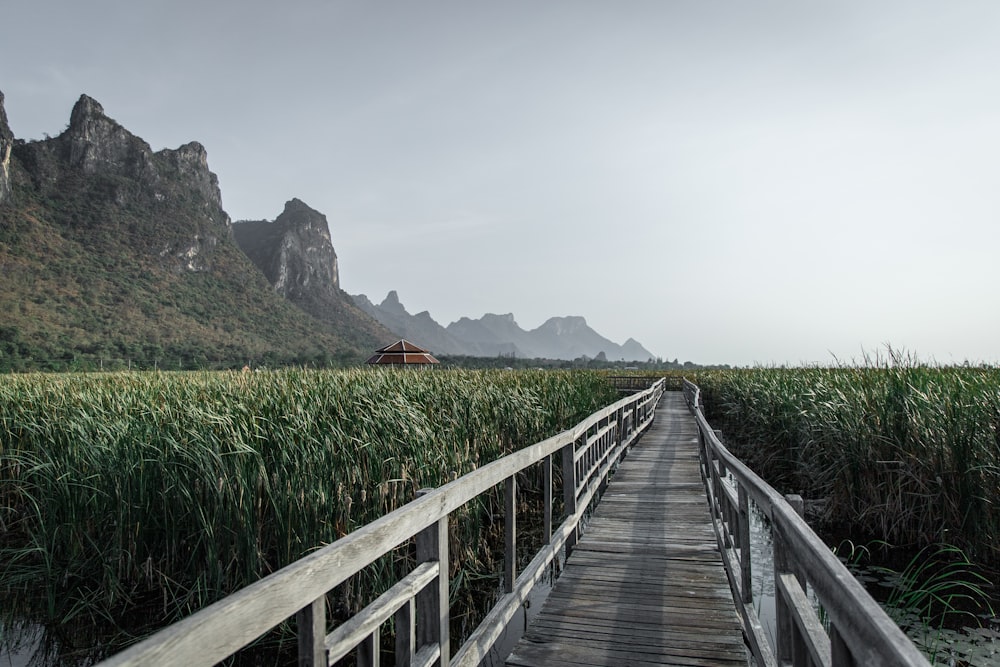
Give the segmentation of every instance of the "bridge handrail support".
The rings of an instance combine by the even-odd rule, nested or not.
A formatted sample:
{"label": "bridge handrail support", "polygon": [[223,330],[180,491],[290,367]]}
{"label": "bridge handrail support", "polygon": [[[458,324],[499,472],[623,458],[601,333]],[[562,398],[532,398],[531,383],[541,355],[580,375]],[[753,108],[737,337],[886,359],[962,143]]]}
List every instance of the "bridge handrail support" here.
{"label": "bridge handrail support", "polygon": [[[758,665],[773,666],[790,664],[794,666],[851,667],[863,665],[900,665],[929,666],[927,659],[803,520],[801,497],[781,495],[724,447],[720,433],[712,429],[704,415],[699,388],[685,378],[683,390],[688,407],[697,421],[702,471],[718,543],[749,646]],[[777,622],[777,646],[772,647],[754,608],[751,580],[749,504],[752,500],[771,523]],[[828,633],[807,599],[806,590],[811,586],[830,623]]]}
{"label": "bridge handrail support", "polygon": [[[411,502],[172,625],[99,664],[104,667],[180,664],[190,667],[213,665],[227,658],[292,616],[297,620],[300,666],[327,665],[356,649],[358,665],[377,665],[381,625],[391,617],[395,619],[397,664],[447,667],[451,665],[474,666],[487,656],[532,589],[565,548],[567,555],[576,541],[581,522],[591,504],[596,501],[620,459],[651,424],[666,381],[660,380],[644,391],[630,395],[586,417],[574,427],[505,456],[436,489],[423,491]],[[505,532],[504,594],[452,658],[449,639],[448,520],[451,513],[499,484],[504,484]],[[416,567],[388,591],[331,632],[326,633],[326,594],[389,552],[411,540],[416,542]],[[549,539],[520,574],[516,572],[516,475],[535,464],[543,465],[544,532]],[[565,510],[559,527],[553,527],[552,466],[555,455],[562,455]]]}

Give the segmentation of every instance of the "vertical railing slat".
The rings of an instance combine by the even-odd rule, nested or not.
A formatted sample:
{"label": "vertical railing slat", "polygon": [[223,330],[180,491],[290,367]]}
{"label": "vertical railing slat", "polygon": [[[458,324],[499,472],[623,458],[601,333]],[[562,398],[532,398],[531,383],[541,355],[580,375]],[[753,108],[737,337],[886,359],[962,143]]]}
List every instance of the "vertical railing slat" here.
{"label": "vertical railing slat", "polygon": [[410,667],[416,651],[415,618],[415,600],[411,599],[395,612],[394,619],[396,631],[395,642],[395,667]]}
{"label": "vertical railing slat", "polygon": [[[563,484],[564,516],[571,516],[577,512],[577,482],[575,456],[576,441],[574,441],[562,448],[562,466]],[[565,549],[568,558],[577,541],[578,529],[574,528],[566,540]]]}
{"label": "vertical railing slat", "polygon": [[504,567],[504,593],[511,593],[517,574],[517,542],[516,509],[517,486],[515,476],[506,478],[505,486],[504,517],[505,536]]}
{"label": "vertical railing slat", "polygon": [[751,554],[751,542],[749,512],[749,501],[746,489],[742,483],[738,483],[739,521],[739,541],[741,576],[741,592],[742,602],[749,603],[753,602],[752,585]]}
{"label": "vertical railing slat", "polygon": [[438,644],[440,648],[439,667],[447,667],[450,661],[449,594],[448,517],[445,516],[419,533],[416,538],[416,560],[418,564],[430,561],[438,561],[438,570],[437,583],[429,585],[416,596],[416,642],[418,651],[425,645]]}
{"label": "vertical railing slat", "polygon": [[544,543],[548,543],[551,539],[552,535],[553,473],[553,467],[552,456],[550,455],[543,458],[543,492],[544,496],[543,501],[544,508],[543,525],[543,531]]}
{"label": "vertical railing slat", "polygon": [[325,643],[326,623],[325,594],[314,600],[311,604],[297,612],[296,617],[299,656],[298,663],[300,667],[326,667],[327,663]]}
{"label": "vertical railing slat", "polygon": [[380,667],[380,631],[377,627],[374,632],[367,637],[358,647],[357,663],[359,667]]}
{"label": "vertical railing slat", "polygon": [[833,667],[856,667],[857,664],[849,647],[844,640],[836,626],[830,626],[829,636],[831,645],[831,662]]}
{"label": "vertical railing slat", "polygon": [[791,635],[794,630],[794,625],[787,602],[781,593],[778,579],[780,575],[789,571],[787,547],[783,536],[776,526],[772,524],[772,544],[773,556],[776,626],[776,657],[779,665],[791,662],[793,656],[792,641]]}
{"label": "vertical railing slat", "polygon": [[[792,655],[795,665],[809,665],[811,662],[805,640],[800,631],[798,624],[795,624],[795,630],[792,637]],[[795,575],[804,593],[807,589],[807,579],[801,567],[798,566],[794,553],[788,551],[787,560],[789,571]],[[802,497],[796,494],[789,494],[784,497],[800,517],[804,517],[804,503]]]}
{"label": "vertical railing slat", "polygon": [[[804,592],[806,588],[806,580],[800,568],[796,566],[794,556],[788,548],[780,530],[772,530],[772,538],[774,559],[776,623],[777,629],[777,656],[779,663],[788,662],[794,665],[806,665],[809,659],[805,643],[799,632],[798,628],[791,616],[790,606],[781,593],[778,579],[781,574],[791,573],[795,575]],[[800,495],[786,495],[785,499],[801,517],[803,511],[803,502]]]}

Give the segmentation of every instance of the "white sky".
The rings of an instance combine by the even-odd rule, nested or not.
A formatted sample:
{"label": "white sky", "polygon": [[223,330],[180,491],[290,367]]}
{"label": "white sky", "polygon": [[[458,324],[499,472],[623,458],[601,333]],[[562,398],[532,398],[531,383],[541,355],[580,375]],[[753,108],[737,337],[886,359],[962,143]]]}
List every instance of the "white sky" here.
{"label": "white sky", "polygon": [[35,139],[64,130],[73,104],[82,92],[100,101],[107,114],[158,149],[203,142],[221,184],[224,206],[234,219],[277,217],[286,200],[296,196],[328,217],[346,291],[380,300],[393,288],[412,313],[427,309],[443,325],[463,316],[512,312],[523,328],[534,328],[553,315],[583,315],[596,330],[619,343],[631,335],[662,358],[742,365],[849,361],[888,344],[941,363],[1000,362],[1000,1],[891,0],[838,2],[673,0],[451,1],[392,2],[197,0],[6,0],[0,18],[0,81],[12,130],[18,138]]}

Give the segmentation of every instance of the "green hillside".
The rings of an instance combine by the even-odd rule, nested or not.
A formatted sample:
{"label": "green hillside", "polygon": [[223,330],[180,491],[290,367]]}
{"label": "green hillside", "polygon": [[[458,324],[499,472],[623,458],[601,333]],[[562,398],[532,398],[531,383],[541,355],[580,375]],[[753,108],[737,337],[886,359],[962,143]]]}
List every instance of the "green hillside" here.
{"label": "green hillside", "polygon": [[69,128],[58,137],[35,142],[14,141],[9,162],[9,193],[0,203],[0,370],[46,370],[132,367],[185,368],[301,364],[326,365],[356,362],[385,342],[387,333],[372,319],[348,308],[324,318],[310,315],[280,296],[234,242],[228,215],[222,210],[216,177],[208,169],[205,151],[198,143],[157,152],[109,118],[97,103],[83,96],[74,109]]}

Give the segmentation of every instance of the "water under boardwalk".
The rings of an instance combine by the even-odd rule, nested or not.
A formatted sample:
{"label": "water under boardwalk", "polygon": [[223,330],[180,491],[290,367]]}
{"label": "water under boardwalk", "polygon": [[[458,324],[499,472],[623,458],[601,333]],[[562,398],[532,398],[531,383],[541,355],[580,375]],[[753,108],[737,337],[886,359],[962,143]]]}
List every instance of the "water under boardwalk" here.
{"label": "water under boardwalk", "polygon": [[505,663],[511,667],[597,665],[746,665],[748,660],[739,620],[716,542],[699,469],[696,426],[679,392],[666,392],[657,410],[655,422],[621,465],[543,607]]}

